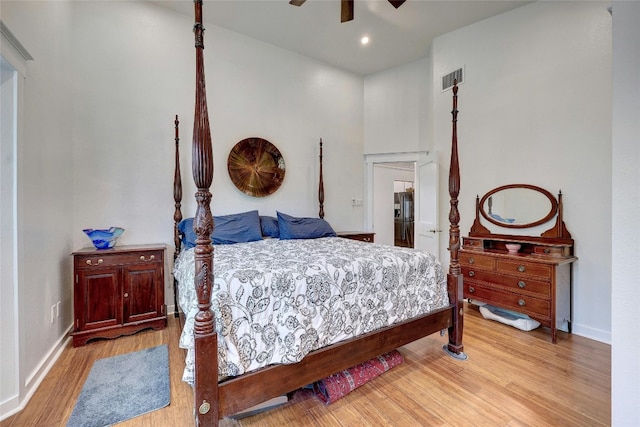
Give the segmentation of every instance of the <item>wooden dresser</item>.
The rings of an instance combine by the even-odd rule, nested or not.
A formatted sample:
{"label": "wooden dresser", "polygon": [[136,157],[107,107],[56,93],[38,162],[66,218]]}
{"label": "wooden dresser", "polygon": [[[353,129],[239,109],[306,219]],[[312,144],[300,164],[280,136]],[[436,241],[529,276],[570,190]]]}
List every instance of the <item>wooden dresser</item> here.
{"label": "wooden dresser", "polygon": [[85,248],[73,253],[74,263],[74,330],[71,334],[74,346],[84,345],[89,340],[95,338],[114,338],[122,335],[134,333],[146,328],[161,329],[165,327],[167,319],[164,298],[164,267],[165,245],[125,245],[103,250]]}
{"label": "wooden dresser", "polygon": [[344,231],[335,233],[340,237],[367,242],[374,243],[374,237],[375,233],[370,232],[354,231]]}
{"label": "wooden dresser", "polygon": [[[549,192],[532,186],[523,186],[528,189],[532,187],[549,199],[549,211],[539,220],[521,223],[500,221],[505,215],[491,216],[493,199],[500,192],[517,186],[504,186],[491,191],[481,200],[477,200],[476,219],[468,237],[464,237],[460,257],[464,286],[464,298],[528,315],[550,329],[552,342],[557,343],[557,330],[571,332],[572,300],[572,283],[571,264],[578,259],[573,254],[574,243],[562,219],[562,194],[556,200]],[[500,227],[525,228],[536,226],[556,217],[556,225],[538,236],[495,234],[479,222],[481,216]],[[510,251],[507,246],[518,245]]]}

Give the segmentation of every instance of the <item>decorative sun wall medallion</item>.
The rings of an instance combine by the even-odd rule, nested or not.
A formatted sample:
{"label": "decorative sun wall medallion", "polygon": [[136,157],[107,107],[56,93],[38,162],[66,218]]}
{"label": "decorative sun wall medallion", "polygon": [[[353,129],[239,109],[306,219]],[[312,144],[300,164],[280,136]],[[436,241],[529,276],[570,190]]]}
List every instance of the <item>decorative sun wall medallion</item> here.
{"label": "decorative sun wall medallion", "polygon": [[228,173],[233,183],[241,192],[254,197],[263,197],[274,193],[281,185],[285,175],[285,164],[284,159],[279,150],[270,142],[262,138],[252,137],[239,141],[232,149],[227,160]]}

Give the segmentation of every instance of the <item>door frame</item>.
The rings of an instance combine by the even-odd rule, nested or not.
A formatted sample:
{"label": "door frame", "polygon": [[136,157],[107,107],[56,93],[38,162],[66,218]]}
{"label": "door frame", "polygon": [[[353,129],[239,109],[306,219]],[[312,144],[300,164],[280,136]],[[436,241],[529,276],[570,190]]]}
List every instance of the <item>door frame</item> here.
{"label": "door frame", "polygon": [[[365,222],[364,220],[365,230],[373,231],[373,200],[374,190],[373,186],[374,168],[375,164],[401,162],[413,162],[416,164],[422,159],[430,154],[429,151],[416,151],[412,152],[383,153],[367,154],[364,155],[365,159]],[[415,167],[414,166],[415,186],[417,192],[419,184],[417,178]]]}

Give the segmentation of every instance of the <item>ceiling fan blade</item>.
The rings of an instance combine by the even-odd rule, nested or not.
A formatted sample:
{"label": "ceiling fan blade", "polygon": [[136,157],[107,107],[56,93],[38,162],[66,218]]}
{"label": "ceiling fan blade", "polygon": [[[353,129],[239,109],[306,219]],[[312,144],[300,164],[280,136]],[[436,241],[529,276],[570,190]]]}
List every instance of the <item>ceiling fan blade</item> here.
{"label": "ceiling fan blade", "polygon": [[307,0],[290,0],[289,3],[290,4],[296,6],[300,6]]}
{"label": "ceiling fan blade", "polygon": [[342,23],[353,20],[354,18],[354,0],[342,0],[341,3],[341,21]]}
{"label": "ceiling fan blade", "polygon": [[390,4],[392,4],[396,9],[400,7],[405,1],[406,0],[388,0]]}

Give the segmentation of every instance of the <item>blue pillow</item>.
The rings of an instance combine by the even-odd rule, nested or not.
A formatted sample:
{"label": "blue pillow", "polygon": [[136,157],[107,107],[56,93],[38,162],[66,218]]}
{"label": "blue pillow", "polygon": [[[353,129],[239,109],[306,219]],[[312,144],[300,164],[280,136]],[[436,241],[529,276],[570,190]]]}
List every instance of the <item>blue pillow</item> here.
{"label": "blue pillow", "polygon": [[294,239],[310,239],[324,237],[335,237],[336,233],[332,228],[327,221],[317,218],[294,217],[278,212],[277,213],[277,217],[281,240]]}
{"label": "blue pillow", "polygon": [[[259,215],[257,210],[247,212],[222,216],[214,216],[214,230],[211,237],[213,244],[231,244],[261,240],[262,238]],[[193,229],[193,218],[188,218],[180,222],[178,227],[183,236],[182,242],[185,248],[190,248],[195,247],[197,237]]]}
{"label": "blue pillow", "polygon": [[222,216],[214,216],[214,230],[212,236],[213,244],[230,244],[255,241],[262,240],[260,222],[258,210]]}
{"label": "blue pillow", "polygon": [[187,218],[178,223],[178,229],[182,237],[182,241],[183,249],[187,249],[192,248],[196,246],[196,241],[197,237],[193,229],[193,218]]}
{"label": "blue pillow", "polygon": [[279,231],[278,223],[278,219],[271,216],[260,216],[260,221],[262,236],[267,237],[278,238],[280,234]]}

